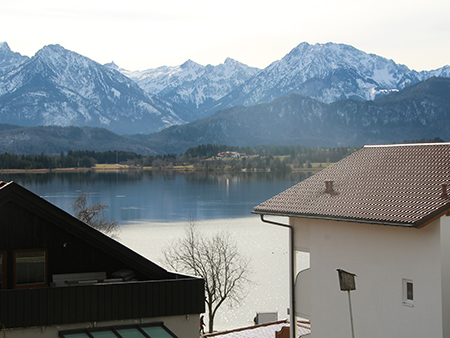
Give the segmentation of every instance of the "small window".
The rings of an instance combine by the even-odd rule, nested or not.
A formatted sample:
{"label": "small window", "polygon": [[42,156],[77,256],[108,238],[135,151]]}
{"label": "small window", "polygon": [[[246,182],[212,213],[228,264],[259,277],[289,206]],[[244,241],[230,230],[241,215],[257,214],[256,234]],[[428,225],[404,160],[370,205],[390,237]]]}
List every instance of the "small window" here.
{"label": "small window", "polygon": [[14,288],[45,287],[47,284],[47,254],[46,250],[22,250],[18,251],[14,251]]}
{"label": "small window", "polygon": [[408,279],[403,279],[403,304],[407,306],[413,306],[414,304],[414,298],[413,281]]}
{"label": "small window", "polygon": [[6,284],[7,278],[6,271],[6,252],[4,251],[0,251],[0,289],[6,289]]}

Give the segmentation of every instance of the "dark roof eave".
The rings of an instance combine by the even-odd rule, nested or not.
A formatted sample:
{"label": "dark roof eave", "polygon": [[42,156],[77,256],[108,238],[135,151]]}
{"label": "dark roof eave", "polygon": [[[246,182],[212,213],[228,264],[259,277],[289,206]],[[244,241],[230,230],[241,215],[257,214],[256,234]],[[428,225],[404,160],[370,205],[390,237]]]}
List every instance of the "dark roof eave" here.
{"label": "dark roof eave", "polygon": [[360,223],[381,225],[411,228],[417,228],[416,223],[398,222],[394,222],[380,221],[368,219],[350,218],[331,216],[321,215],[307,214],[285,213],[269,211],[253,211],[252,214],[266,215],[270,216],[291,217],[299,218],[316,219],[326,220],[330,221],[347,222]]}
{"label": "dark roof eave", "polygon": [[435,220],[443,216],[448,214],[450,209],[450,202],[430,214],[418,221],[414,223],[414,227],[420,228],[424,227]]}

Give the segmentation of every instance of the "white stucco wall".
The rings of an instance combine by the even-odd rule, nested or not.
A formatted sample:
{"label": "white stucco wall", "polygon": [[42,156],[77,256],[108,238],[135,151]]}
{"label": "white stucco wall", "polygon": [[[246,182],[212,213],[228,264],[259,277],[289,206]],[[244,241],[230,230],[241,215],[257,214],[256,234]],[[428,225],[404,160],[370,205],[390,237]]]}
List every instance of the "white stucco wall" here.
{"label": "white stucco wall", "polygon": [[[340,268],[356,274],[356,291],[351,292],[355,333],[355,337],[394,337],[398,338],[431,337],[443,337],[441,289],[441,264],[440,219],[422,229],[412,229],[387,226],[330,221],[299,219],[293,219],[295,231],[296,250],[309,250],[311,271],[311,313],[312,337],[351,337],[349,308],[347,292],[340,291],[336,269]],[[414,307],[403,305],[402,279],[412,279],[414,286]]]}
{"label": "white stucco wall", "polygon": [[[199,314],[192,314],[194,315],[173,316],[165,317],[145,318],[141,320],[128,320],[109,322],[99,322],[95,323],[95,327],[105,327],[117,325],[124,325],[150,323],[159,322],[163,322],[165,326],[180,338],[199,338]],[[84,323],[65,325],[60,325],[36,327],[22,329],[6,330],[4,332],[8,338],[27,338],[31,337],[46,338],[58,338],[59,331],[86,328],[90,328],[94,327],[94,323],[90,322],[88,323]]]}
{"label": "white stucco wall", "polygon": [[440,219],[441,237],[441,251],[442,257],[441,261],[442,279],[442,299],[443,303],[442,308],[443,333],[443,337],[450,338],[450,217],[445,216]]}

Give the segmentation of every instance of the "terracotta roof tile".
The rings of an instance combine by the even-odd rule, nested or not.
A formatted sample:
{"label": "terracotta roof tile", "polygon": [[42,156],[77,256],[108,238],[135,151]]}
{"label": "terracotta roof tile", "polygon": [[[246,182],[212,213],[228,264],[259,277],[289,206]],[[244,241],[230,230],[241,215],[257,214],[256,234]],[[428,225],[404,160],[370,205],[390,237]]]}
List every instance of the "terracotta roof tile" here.
{"label": "terracotta roof tile", "polygon": [[[426,144],[379,146],[367,146],[287,190],[255,207],[255,213],[303,217],[331,218],[341,220],[352,220],[410,226],[420,226],[434,216],[448,209],[450,199],[441,198],[442,184],[450,182],[450,143]],[[332,181],[333,192],[326,192],[326,181]]]}

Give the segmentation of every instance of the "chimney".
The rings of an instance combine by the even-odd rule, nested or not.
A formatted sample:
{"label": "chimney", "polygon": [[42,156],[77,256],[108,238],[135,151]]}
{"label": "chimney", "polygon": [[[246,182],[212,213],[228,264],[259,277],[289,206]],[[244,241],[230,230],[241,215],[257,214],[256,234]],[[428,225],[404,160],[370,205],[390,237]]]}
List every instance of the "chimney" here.
{"label": "chimney", "polygon": [[331,193],[329,194],[333,193],[333,181],[325,181],[325,192],[327,193]]}
{"label": "chimney", "polygon": [[449,186],[445,183],[442,183],[441,188],[442,186],[442,191],[440,197],[440,198],[444,199],[448,199],[449,197],[447,191],[447,186]]}
{"label": "chimney", "polygon": [[331,196],[335,196],[339,194],[339,193],[335,191],[333,186],[334,182],[335,181],[325,181],[325,193],[327,193],[331,195]]}

